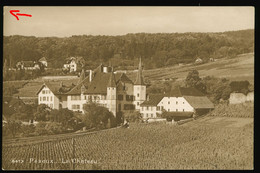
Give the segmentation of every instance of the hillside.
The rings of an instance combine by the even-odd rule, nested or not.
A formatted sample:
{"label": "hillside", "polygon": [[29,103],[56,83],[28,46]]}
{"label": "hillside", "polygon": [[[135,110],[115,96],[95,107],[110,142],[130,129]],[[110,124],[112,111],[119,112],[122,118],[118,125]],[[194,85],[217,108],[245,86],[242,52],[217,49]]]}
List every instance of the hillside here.
{"label": "hillside", "polygon": [[[226,78],[232,80],[247,80],[251,83],[255,82],[254,81],[254,53],[250,53],[246,54],[242,54],[230,59],[231,58],[225,58],[219,59],[215,62],[209,62],[204,64],[198,65],[191,64],[180,66],[176,65],[171,67],[161,68],[150,70],[143,70],[144,77],[152,83],[160,82],[167,78],[171,78],[179,80],[185,79],[187,75],[190,70],[195,69],[199,71],[200,77],[210,76],[221,77]],[[127,75],[133,80],[135,80],[136,73],[130,72]]]}
{"label": "hillside", "polygon": [[212,57],[214,58],[233,57],[239,54],[253,52],[254,50],[254,29],[235,31],[216,33],[158,33],[152,34],[144,33],[130,34],[119,36],[98,36],[84,35],[61,38],[53,37],[43,37],[43,38],[19,36],[5,36],[3,42],[4,58],[9,66],[15,66],[16,62],[23,60],[29,60],[36,61],[45,56],[50,67],[57,68],[61,68],[67,57],[72,56],[82,56],[86,61],[86,66],[89,68],[93,68],[102,62],[109,64],[109,62],[118,69],[133,69],[138,62],[138,58],[142,57],[146,69],[151,69],[175,65],[179,63],[192,63],[198,57],[207,60]]}

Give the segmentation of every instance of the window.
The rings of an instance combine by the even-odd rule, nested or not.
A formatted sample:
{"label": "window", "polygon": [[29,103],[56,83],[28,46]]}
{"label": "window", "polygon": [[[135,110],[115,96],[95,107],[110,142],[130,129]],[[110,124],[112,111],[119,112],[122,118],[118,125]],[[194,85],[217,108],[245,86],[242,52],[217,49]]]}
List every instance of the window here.
{"label": "window", "polygon": [[176,101],[176,104],[178,104],[178,101]]}
{"label": "window", "polygon": [[72,105],[72,109],[80,109],[80,105]]}
{"label": "window", "polygon": [[183,111],[184,113],[184,108]]}
{"label": "window", "polygon": [[160,110],[160,106],[157,106],[156,109],[158,112]]}
{"label": "window", "polygon": [[148,105],[146,110],[150,110],[149,109]]}
{"label": "window", "polygon": [[183,104],[185,104],[184,101]]}
{"label": "window", "polygon": [[42,90],[42,94],[45,94],[45,90]]}
{"label": "window", "polygon": [[47,101],[49,101],[49,97],[47,97]]}
{"label": "window", "polygon": [[123,100],[123,95],[118,95],[118,100]]}
{"label": "window", "polygon": [[152,119],[153,118],[153,114],[151,114]]}
{"label": "window", "polygon": [[84,99],[87,100],[87,96],[84,96]]}
{"label": "window", "polygon": [[139,102],[137,102],[137,105],[139,105]]}
{"label": "window", "polygon": [[168,109],[168,113],[170,110],[171,109]]}
{"label": "window", "polygon": [[139,97],[139,93],[137,93],[137,97]]}
{"label": "window", "polygon": [[72,95],[71,98],[71,100],[81,100],[80,95]]}
{"label": "window", "polygon": [[178,109],[176,109],[176,112],[178,112]]}
{"label": "window", "polygon": [[42,101],[42,97],[40,97],[40,101]]}
{"label": "window", "polygon": [[52,101],[52,95],[50,98],[50,101]]}
{"label": "window", "polygon": [[46,101],[46,97],[43,97],[43,101]]}
{"label": "window", "polygon": [[170,104],[170,101],[167,103]]}

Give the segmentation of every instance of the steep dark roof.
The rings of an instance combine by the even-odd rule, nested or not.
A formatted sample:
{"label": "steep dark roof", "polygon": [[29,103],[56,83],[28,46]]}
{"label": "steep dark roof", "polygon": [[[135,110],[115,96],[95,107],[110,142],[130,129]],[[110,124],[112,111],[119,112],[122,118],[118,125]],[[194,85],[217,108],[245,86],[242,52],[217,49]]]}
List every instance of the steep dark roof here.
{"label": "steep dark roof", "polygon": [[116,85],[115,76],[113,72],[111,72],[110,75],[108,82],[107,87],[116,87]]}
{"label": "steep dark roof", "polygon": [[[108,85],[110,85],[109,82],[111,74],[112,73],[104,73],[101,71],[102,63],[99,67],[94,70],[92,80],[93,81],[89,82],[89,76],[86,77],[82,82],[77,85],[67,93],[65,94],[72,95],[81,94],[81,86],[84,85],[86,89],[84,93],[85,94],[106,94]],[[119,81],[121,81],[125,83],[132,83],[132,82],[126,75],[117,73],[118,74],[113,74],[115,78],[115,84],[117,85]]]}
{"label": "steep dark roof", "polygon": [[210,109],[214,108],[214,104],[205,96],[184,96],[184,97],[193,108],[198,109]]}
{"label": "steep dark roof", "polygon": [[173,97],[191,96],[206,96],[203,93],[196,89],[192,87],[186,88],[182,87],[178,87],[176,88],[169,93],[165,94],[168,96]]}
{"label": "steep dark roof", "polygon": [[79,79],[79,80],[77,84],[80,84],[85,78],[85,70],[83,68]]}
{"label": "steep dark roof", "polygon": [[41,57],[43,58],[39,59],[39,61],[47,61],[45,57]]}
{"label": "steep dark roof", "polygon": [[164,95],[162,94],[152,94],[154,95],[149,95],[149,100],[144,101],[140,106],[157,106],[158,103],[163,99]]}
{"label": "steep dark roof", "polygon": [[137,85],[145,85],[142,74],[142,65],[141,60],[140,58],[139,67],[136,80],[134,84]]}

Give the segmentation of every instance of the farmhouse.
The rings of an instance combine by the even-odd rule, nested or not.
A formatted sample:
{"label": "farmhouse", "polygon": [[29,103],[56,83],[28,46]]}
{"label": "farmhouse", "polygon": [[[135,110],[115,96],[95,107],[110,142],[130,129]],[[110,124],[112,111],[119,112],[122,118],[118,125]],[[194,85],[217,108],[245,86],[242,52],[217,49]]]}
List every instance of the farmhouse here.
{"label": "farmhouse", "polygon": [[179,87],[167,94],[159,95],[151,95],[146,101],[141,104],[141,108],[140,111],[144,119],[145,118],[157,118],[159,114],[160,114],[164,111],[171,113],[171,112],[176,114],[189,115],[194,113],[199,115],[207,112],[213,109],[214,109],[214,105],[206,96],[196,89],[194,88],[185,88]]}
{"label": "farmhouse", "polygon": [[195,60],[195,64],[199,64],[203,62],[204,61],[200,58],[198,58]]}
{"label": "farmhouse", "polygon": [[83,67],[85,62],[85,60],[81,57],[70,57],[66,59],[66,63],[64,65],[64,69],[68,69],[70,72],[74,72],[78,70],[80,68],[78,67]]}
{"label": "farmhouse", "polygon": [[84,112],[83,107],[84,104],[95,103],[108,108],[115,116],[123,112],[131,112],[136,109],[140,109],[140,104],[146,100],[146,86],[143,79],[142,72],[141,60],[140,58],[139,68],[135,83],[133,82],[127,77],[125,73],[114,73],[111,68],[106,67],[102,64],[95,69],[90,71],[88,76],[85,78],[85,72],[86,71],[82,70],[79,81],[76,86],[67,87],[62,84],[59,86],[54,86],[48,83],[43,84],[37,93],[38,97],[38,104],[44,104],[48,105],[51,109],[67,108],[74,111]]}
{"label": "farmhouse", "polygon": [[47,62],[46,58],[45,57],[41,57],[43,58],[39,59],[40,64],[41,63],[47,68],[48,63]]}

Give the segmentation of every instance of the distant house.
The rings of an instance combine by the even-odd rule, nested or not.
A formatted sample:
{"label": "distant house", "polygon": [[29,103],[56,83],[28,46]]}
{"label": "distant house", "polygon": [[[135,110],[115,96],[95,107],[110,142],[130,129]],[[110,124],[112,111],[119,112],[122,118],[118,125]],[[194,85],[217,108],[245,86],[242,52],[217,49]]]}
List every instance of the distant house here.
{"label": "distant house", "polygon": [[254,91],[251,91],[253,92],[249,92],[246,96],[244,93],[232,93],[230,94],[229,103],[232,104],[238,104],[248,102],[253,102],[254,100]]}
{"label": "distant house", "polygon": [[85,63],[85,59],[84,61],[83,57],[70,57],[68,58],[67,58],[65,63],[64,65],[64,69],[68,69],[70,72],[74,72],[78,70],[79,67],[83,67]]}
{"label": "distant house", "polygon": [[214,58],[210,58],[209,60],[210,62],[214,62],[216,60]]}
{"label": "distant house", "polygon": [[195,64],[199,64],[204,62],[203,61],[201,58],[197,58],[195,61]]}
{"label": "distant house", "polygon": [[39,62],[31,61],[21,61],[17,63],[16,66],[17,69],[20,70],[24,69],[25,70],[33,70],[40,69],[40,65]]}
{"label": "distant house", "polygon": [[39,59],[40,64],[41,63],[47,68],[48,63],[47,62],[46,58],[45,57],[41,57],[43,58]]}
{"label": "distant house", "polygon": [[167,112],[174,112],[174,114],[179,115],[188,116],[186,115],[191,115],[195,113],[199,115],[206,113],[213,109],[214,109],[214,104],[202,93],[196,89],[194,88],[186,88],[178,87],[170,93],[161,95],[150,95],[148,99],[144,102],[141,105],[140,113],[142,114],[143,118],[157,118],[159,113],[160,115],[164,109]]}

